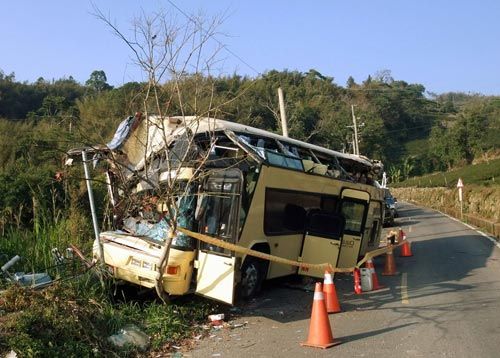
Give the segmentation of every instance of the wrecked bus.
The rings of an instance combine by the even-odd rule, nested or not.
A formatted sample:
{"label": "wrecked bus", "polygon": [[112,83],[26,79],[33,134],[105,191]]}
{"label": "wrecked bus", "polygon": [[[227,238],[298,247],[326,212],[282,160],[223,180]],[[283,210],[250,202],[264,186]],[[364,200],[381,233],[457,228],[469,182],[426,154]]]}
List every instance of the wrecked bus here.
{"label": "wrecked bus", "polygon": [[[268,261],[200,241],[172,229],[172,225],[177,226],[246,248],[304,263],[329,263],[334,267],[353,267],[361,255],[378,248],[384,213],[383,191],[377,187],[375,180],[381,170],[381,165],[366,158],[334,151],[256,128],[213,118],[143,116],[139,114],[122,122],[111,142],[104,148],[75,149],[69,152],[70,156],[81,155],[85,166],[97,157],[107,163],[106,181],[108,185],[110,201],[114,211],[114,230],[99,232],[94,218],[95,233],[94,256],[105,264],[110,273],[117,279],[149,288],[159,287],[168,295],[181,295],[192,292],[230,304],[234,302],[237,293],[242,298],[255,296],[264,280],[294,274],[323,277],[324,272]],[[86,176],[91,196],[90,177],[86,168]]]}

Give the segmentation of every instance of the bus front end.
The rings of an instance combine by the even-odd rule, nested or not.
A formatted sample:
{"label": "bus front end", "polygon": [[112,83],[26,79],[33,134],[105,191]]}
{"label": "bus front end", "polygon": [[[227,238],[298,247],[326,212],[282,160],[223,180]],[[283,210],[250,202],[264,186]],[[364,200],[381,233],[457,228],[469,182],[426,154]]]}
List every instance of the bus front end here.
{"label": "bus front end", "polygon": [[[101,233],[99,238],[104,256],[103,262],[108,272],[116,279],[142,286],[147,288],[151,288],[155,287],[159,274],[158,268],[161,252],[163,248],[161,244],[146,237],[135,236],[122,232],[107,231]],[[195,254],[195,250],[186,250],[180,247],[173,245],[170,249],[168,260],[162,278],[162,284],[164,291],[171,295],[182,295],[189,292],[192,277]],[[94,244],[94,258],[99,259],[99,249],[96,241]]]}

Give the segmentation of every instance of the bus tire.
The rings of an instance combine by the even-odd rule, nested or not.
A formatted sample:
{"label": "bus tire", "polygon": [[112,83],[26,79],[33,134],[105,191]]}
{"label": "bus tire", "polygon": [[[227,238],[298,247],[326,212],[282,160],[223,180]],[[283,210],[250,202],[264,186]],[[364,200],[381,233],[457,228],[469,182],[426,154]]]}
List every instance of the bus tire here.
{"label": "bus tire", "polygon": [[260,291],[264,277],[266,268],[266,264],[261,260],[251,257],[247,258],[241,268],[241,280],[239,290],[240,295],[242,299],[248,299],[253,297],[257,295]]}

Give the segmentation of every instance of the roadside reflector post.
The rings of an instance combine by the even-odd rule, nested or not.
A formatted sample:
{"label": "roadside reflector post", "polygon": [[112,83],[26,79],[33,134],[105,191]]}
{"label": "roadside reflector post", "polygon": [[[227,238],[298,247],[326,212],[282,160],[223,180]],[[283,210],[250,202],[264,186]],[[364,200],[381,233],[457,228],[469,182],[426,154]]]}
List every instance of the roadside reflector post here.
{"label": "roadside reflector post", "polygon": [[463,219],[463,189],[464,185],[462,180],[463,179],[459,178],[457,184],[459,198],[460,206],[460,215],[462,221]]}

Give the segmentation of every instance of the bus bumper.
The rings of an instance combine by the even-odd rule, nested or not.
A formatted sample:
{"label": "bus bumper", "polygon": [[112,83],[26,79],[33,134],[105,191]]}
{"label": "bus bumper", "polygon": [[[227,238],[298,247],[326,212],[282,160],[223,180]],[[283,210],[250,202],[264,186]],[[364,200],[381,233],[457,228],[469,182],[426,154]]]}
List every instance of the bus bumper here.
{"label": "bus bumper", "polygon": [[[151,243],[141,238],[120,233],[108,232],[103,232],[100,236],[100,241],[103,247],[104,258],[104,262],[108,270],[114,278],[149,288],[155,287],[156,281],[159,275],[158,271],[159,259],[163,247],[158,244]],[[172,295],[181,295],[185,294],[189,291],[193,271],[195,251],[185,251],[171,248],[169,254],[167,265],[163,276],[162,283],[164,291]],[[94,244],[94,256],[98,256],[98,248]]]}

